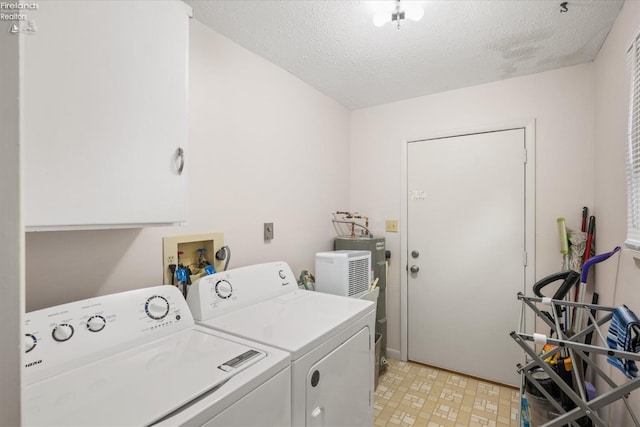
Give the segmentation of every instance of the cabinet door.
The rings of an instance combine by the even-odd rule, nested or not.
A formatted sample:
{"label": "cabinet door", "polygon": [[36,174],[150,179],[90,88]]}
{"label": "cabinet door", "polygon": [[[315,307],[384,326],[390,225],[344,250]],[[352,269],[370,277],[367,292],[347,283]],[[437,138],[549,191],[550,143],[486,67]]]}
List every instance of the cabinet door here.
{"label": "cabinet door", "polygon": [[191,9],[180,1],[49,1],[39,3],[39,8],[29,14],[38,31],[21,35],[21,95],[24,217],[27,229],[59,229],[80,227],[87,228],[181,222],[185,220],[185,183],[188,164],[181,173],[178,149],[186,152],[187,128],[188,19]]}

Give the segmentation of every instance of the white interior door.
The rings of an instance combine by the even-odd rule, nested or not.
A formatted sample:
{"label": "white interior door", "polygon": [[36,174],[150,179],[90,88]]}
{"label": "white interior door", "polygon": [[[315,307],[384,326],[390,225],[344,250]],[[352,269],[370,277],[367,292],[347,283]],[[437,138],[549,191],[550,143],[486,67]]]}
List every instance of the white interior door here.
{"label": "white interior door", "polygon": [[508,130],[412,142],[407,146],[407,237],[408,261],[407,286],[408,358],[415,361],[511,385],[520,384],[515,365],[522,360],[522,353],[508,334],[516,328],[521,306],[515,295],[525,287],[525,129]]}

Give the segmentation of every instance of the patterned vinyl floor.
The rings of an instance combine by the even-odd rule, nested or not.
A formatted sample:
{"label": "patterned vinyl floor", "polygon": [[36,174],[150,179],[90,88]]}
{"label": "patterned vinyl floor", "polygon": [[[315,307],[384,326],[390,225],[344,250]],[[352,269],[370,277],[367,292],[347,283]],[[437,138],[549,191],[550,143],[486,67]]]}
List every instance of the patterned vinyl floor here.
{"label": "patterned vinyl floor", "polygon": [[462,375],[419,364],[389,359],[387,371],[380,377],[375,396],[375,427],[408,426],[441,427],[508,427],[517,426],[519,406],[519,390],[472,378]]}

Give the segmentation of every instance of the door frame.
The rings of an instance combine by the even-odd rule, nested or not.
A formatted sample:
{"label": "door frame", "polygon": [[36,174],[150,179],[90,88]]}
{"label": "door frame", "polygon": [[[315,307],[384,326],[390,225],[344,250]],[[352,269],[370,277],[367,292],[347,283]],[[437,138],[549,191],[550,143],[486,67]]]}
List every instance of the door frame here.
{"label": "door frame", "polygon": [[[535,160],[535,143],[536,139],[535,128],[535,119],[525,119],[503,122],[498,124],[435,132],[427,132],[426,137],[404,139],[401,145],[401,193],[400,222],[400,332],[400,360],[407,361],[408,357],[408,275],[406,267],[409,261],[408,246],[408,144],[415,142],[424,141],[448,137],[463,136],[480,133],[493,132],[515,129],[524,129],[526,157],[525,170],[525,243],[526,260],[525,271],[525,294],[529,294],[535,279]],[[524,321],[525,328],[529,331],[533,325],[533,318],[528,312]]]}

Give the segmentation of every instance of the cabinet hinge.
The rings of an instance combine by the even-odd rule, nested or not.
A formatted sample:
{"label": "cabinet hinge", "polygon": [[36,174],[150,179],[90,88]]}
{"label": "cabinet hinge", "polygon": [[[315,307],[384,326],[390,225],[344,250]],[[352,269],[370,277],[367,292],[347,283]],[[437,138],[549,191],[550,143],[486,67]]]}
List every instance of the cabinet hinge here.
{"label": "cabinet hinge", "polygon": [[523,163],[526,164],[528,159],[528,155],[526,147],[523,151]]}
{"label": "cabinet hinge", "polygon": [[523,266],[525,266],[526,267],[528,263],[528,256],[526,251],[524,251],[523,254]]}

